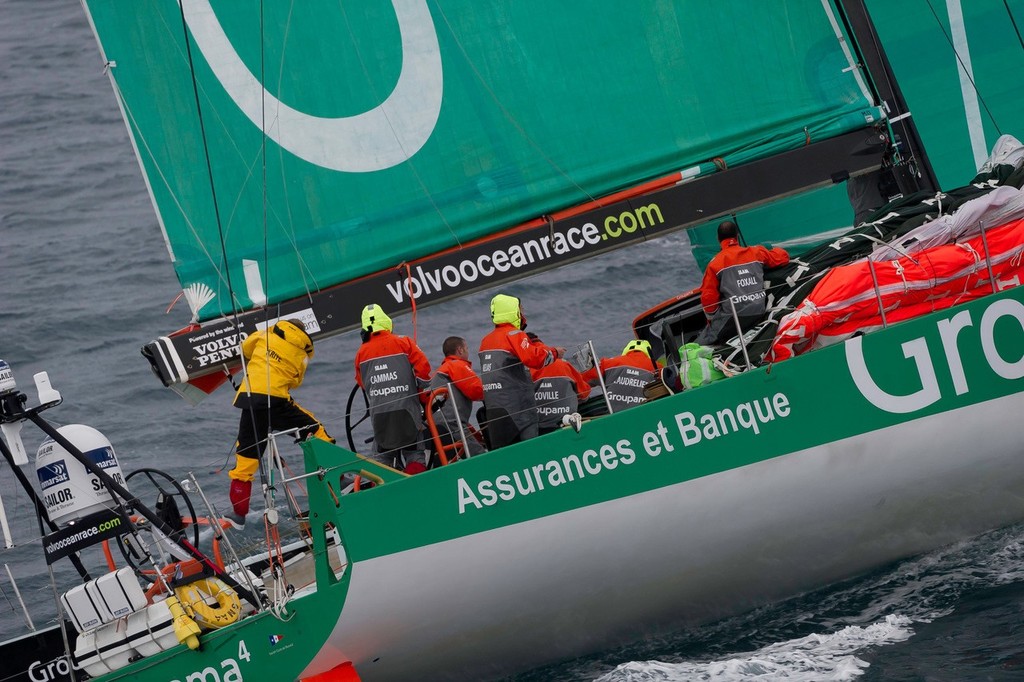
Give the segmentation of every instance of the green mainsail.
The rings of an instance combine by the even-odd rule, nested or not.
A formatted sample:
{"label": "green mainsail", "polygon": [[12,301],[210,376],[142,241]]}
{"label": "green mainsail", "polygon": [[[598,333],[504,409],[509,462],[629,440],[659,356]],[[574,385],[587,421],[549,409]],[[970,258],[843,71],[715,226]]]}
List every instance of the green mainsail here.
{"label": "green mainsail", "polygon": [[[859,71],[851,67],[831,5],[814,0],[779,3],[702,2],[698,0],[574,3],[395,0],[357,3],[232,0],[86,0],[181,283],[208,287],[214,297],[199,309],[202,320],[298,296],[468,242],[540,216],[682,168],[739,164],[855,129],[879,119]],[[249,286],[242,270],[249,260]]]}

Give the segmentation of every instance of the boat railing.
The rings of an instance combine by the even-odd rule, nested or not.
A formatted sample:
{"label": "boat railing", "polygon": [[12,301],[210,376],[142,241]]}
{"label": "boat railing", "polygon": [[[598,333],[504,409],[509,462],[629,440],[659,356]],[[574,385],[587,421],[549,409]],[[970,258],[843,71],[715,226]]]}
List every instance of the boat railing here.
{"label": "boat railing", "polygon": [[[987,235],[988,231],[984,220],[978,220],[978,226],[982,243],[982,252],[981,256],[984,260],[989,284],[993,294],[999,291],[993,269],[990,250]],[[870,254],[867,258],[868,268],[870,273],[882,328],[887,328],[888,324],[883,299],[883,293],[879,284],[875,266],[875,260]],[[910,259],[917,266],[920,261],[901,249],[895,249],[905,257]],[[878,240],[874,240],[891,248],[896,248],[891,244]]]}
{"label": "boat railing", "polygon": [[587,347],[590,354],[590,358],[595,368],[606,406],[610,414],[615,413],[609,396],[607,390],[602,369],[592,340],[587,340]]}
{"label": "boat railing", "polygon": [[987,270],[989,274],[989,282],[993,293],[997,293],[996,277],[993,274],[990,251],[989,251],[986,228],[984,220],[980,220],[979,224]]}
{"label": "boat railing", "polygon": [[[462,458],[464,454],[469,452],[469,445],[461,417],[457,413],[454,420],[458,426],[460,438],[449,443],[444,443],[443,438],[439,431],[435,415],[438,411],[439,401],[445,401],[452,393],[452,386],[449,382],[446,386],[436,388],[429,393],[426,405],[425,413],[427,426],[436,452],[442,466],[448,465],[450,461],[455,461]],[[451,437],[451,424],[446,423]],[[448,456],[450,452],[452,456],[450,460]]]}

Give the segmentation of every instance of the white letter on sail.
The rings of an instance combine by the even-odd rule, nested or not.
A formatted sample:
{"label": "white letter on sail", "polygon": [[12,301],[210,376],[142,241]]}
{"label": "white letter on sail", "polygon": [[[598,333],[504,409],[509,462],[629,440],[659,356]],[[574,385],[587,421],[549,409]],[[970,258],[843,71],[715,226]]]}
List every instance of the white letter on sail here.
{"label": "white letter on sail", "polygon": [[315,116],[295,110],[269,94],[240,58],[221,26],[208,0],[179,0],[194,40],[214,73],[234,102],[257,127],[262,127],[264,105],[277,125],[263,132],[294,155],[319,166],[343,172],[372,172],[392,167],[409,159],[423,146],[433,131],[440,113],[443,85],[441,60],[436,32],[425,0],[392,0],[401,35],[402,69],[395,87],[387,99],[376,108],[351,117],[328,118]]}
{"label": "white letter on sail", "polygon": [[883,391],[872,379],[865,363],[862,348],[862,337],[858,336],[847,340],[844,345],[849,369],[855,384],[864,397],[876,407],[891,413],[903,414],[922,409],[939,400],[940,393],[934,368],[924,338],[918,338],[901,345],[905,358],[914,360],[922,385],[920,390],[905,396],[896,396]]}

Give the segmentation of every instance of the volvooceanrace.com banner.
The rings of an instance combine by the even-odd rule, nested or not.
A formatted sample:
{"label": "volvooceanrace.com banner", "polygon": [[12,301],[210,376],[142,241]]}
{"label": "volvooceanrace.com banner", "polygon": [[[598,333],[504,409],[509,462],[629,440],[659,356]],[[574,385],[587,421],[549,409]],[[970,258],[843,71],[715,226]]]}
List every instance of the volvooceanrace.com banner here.
{"label": "volvooceanrace.com banner", "polygon": [[86,517],[43,538],[43,548],[47,564],[51,564],[62,558],[105,540],[130,531],[131,525],[121,512],[114,510],[105,510]]}

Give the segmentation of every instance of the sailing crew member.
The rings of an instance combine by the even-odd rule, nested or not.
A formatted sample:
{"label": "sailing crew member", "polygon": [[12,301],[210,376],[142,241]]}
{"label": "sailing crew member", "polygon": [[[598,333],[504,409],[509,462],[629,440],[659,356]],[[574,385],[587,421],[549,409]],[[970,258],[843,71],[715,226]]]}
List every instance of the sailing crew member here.
{"label": "sailing crew member", "polygon": [[242,410],[236,445],[236,464],[228,474],[231,481],[229,495],[233,510],[225,518],[237,529],[243,528],[249,508],[252,484],[270,432],[297,428],[296,442],[312,436],[334,443],[320,422],[291,398],[290,390],[301,386],[309,360],[314,356],[313,344],[301,319],[278,320],[272,327],[252,333],[242,342],[241,350],[244,361],[244,377],[232,404]]}
{"label": "sailing crew member", "polygon": [[423,402],[427,395],[420,392],[429,385],[431,368],[427,357],[412,339],[392,333],[393,323],[378,304],[364,306],[361,316],[361,331],[363,343],[357,352],[355,360],[355,381],[366,392],[374,438],[374,459],[386,465],[413,474],[426,470],[425,443],[423,431]]}
{"label": "sailing crew member", "polygon": [[484,389],[484,402],[487,439],[491,450],[538,436],[539,429],[533,382],[529,370],[543,368],[565,353],[561,347],[550,347],[538,340],[531,340],[524,331],[527,323],[518,298],[499,293],[491,300],[491,318],[496,328],[481,340],[479,352]]}
{"label": "sailing crew member", "polygon": [[764,287],[763,269],[786,265],[789,261],[789,254],[784,250],[777,247],[770,249],[760,245],[746,247],[739,245],[737,224],[727,219],[718,226],[718,236],[722,250],[713,257],[704,274],[701,287],[701,301],[709,323],[694,340],[701,345],[716,345],[737,334],[733,313],[734,306],[741,330],[746,331],[761,321],[765,313],[767,296]]}
{"label": "sailing crew member", "polygon": [[621,355],[610,358],[602,358],[597,365],[583,374],[584,378],[592,385],[599,384],[598,371],[603,377],[606,395],[613,413],[638,405],[646,401],[644,394],[644,387],[656,378],[657,367],[650,356],[651,344],[645,340],[633,339],[625,346]]}
{"label": "sailing crew member", "polygon": [[468,352],[468,345],[464,337],[452,336],[445,339],[442,348],[445,358],[431,380],[430,386],[431,390],[451,385],[451,390],[439,412],[441,421],[446,425],[449,433],[449,440],[442,433],[442,440],[450,444],[461,437],[456,419],[462,422],[462,432],[466,434],[469,455],[473,456],[486,451],[484,445],[472,434],[476,431],[470,424],[473,401],[482,401],[484,396],[483,383],[472,367]]}
{"label": "sailing crew member", "polygon": [[567,360],[558,358],[542,368],[530,370],[533,381],[539,421],[539,434],[546,434],[558,429],[561,425],[564,416],[578,411],[579,403],[589,397],[591,388],[579,370]]}

